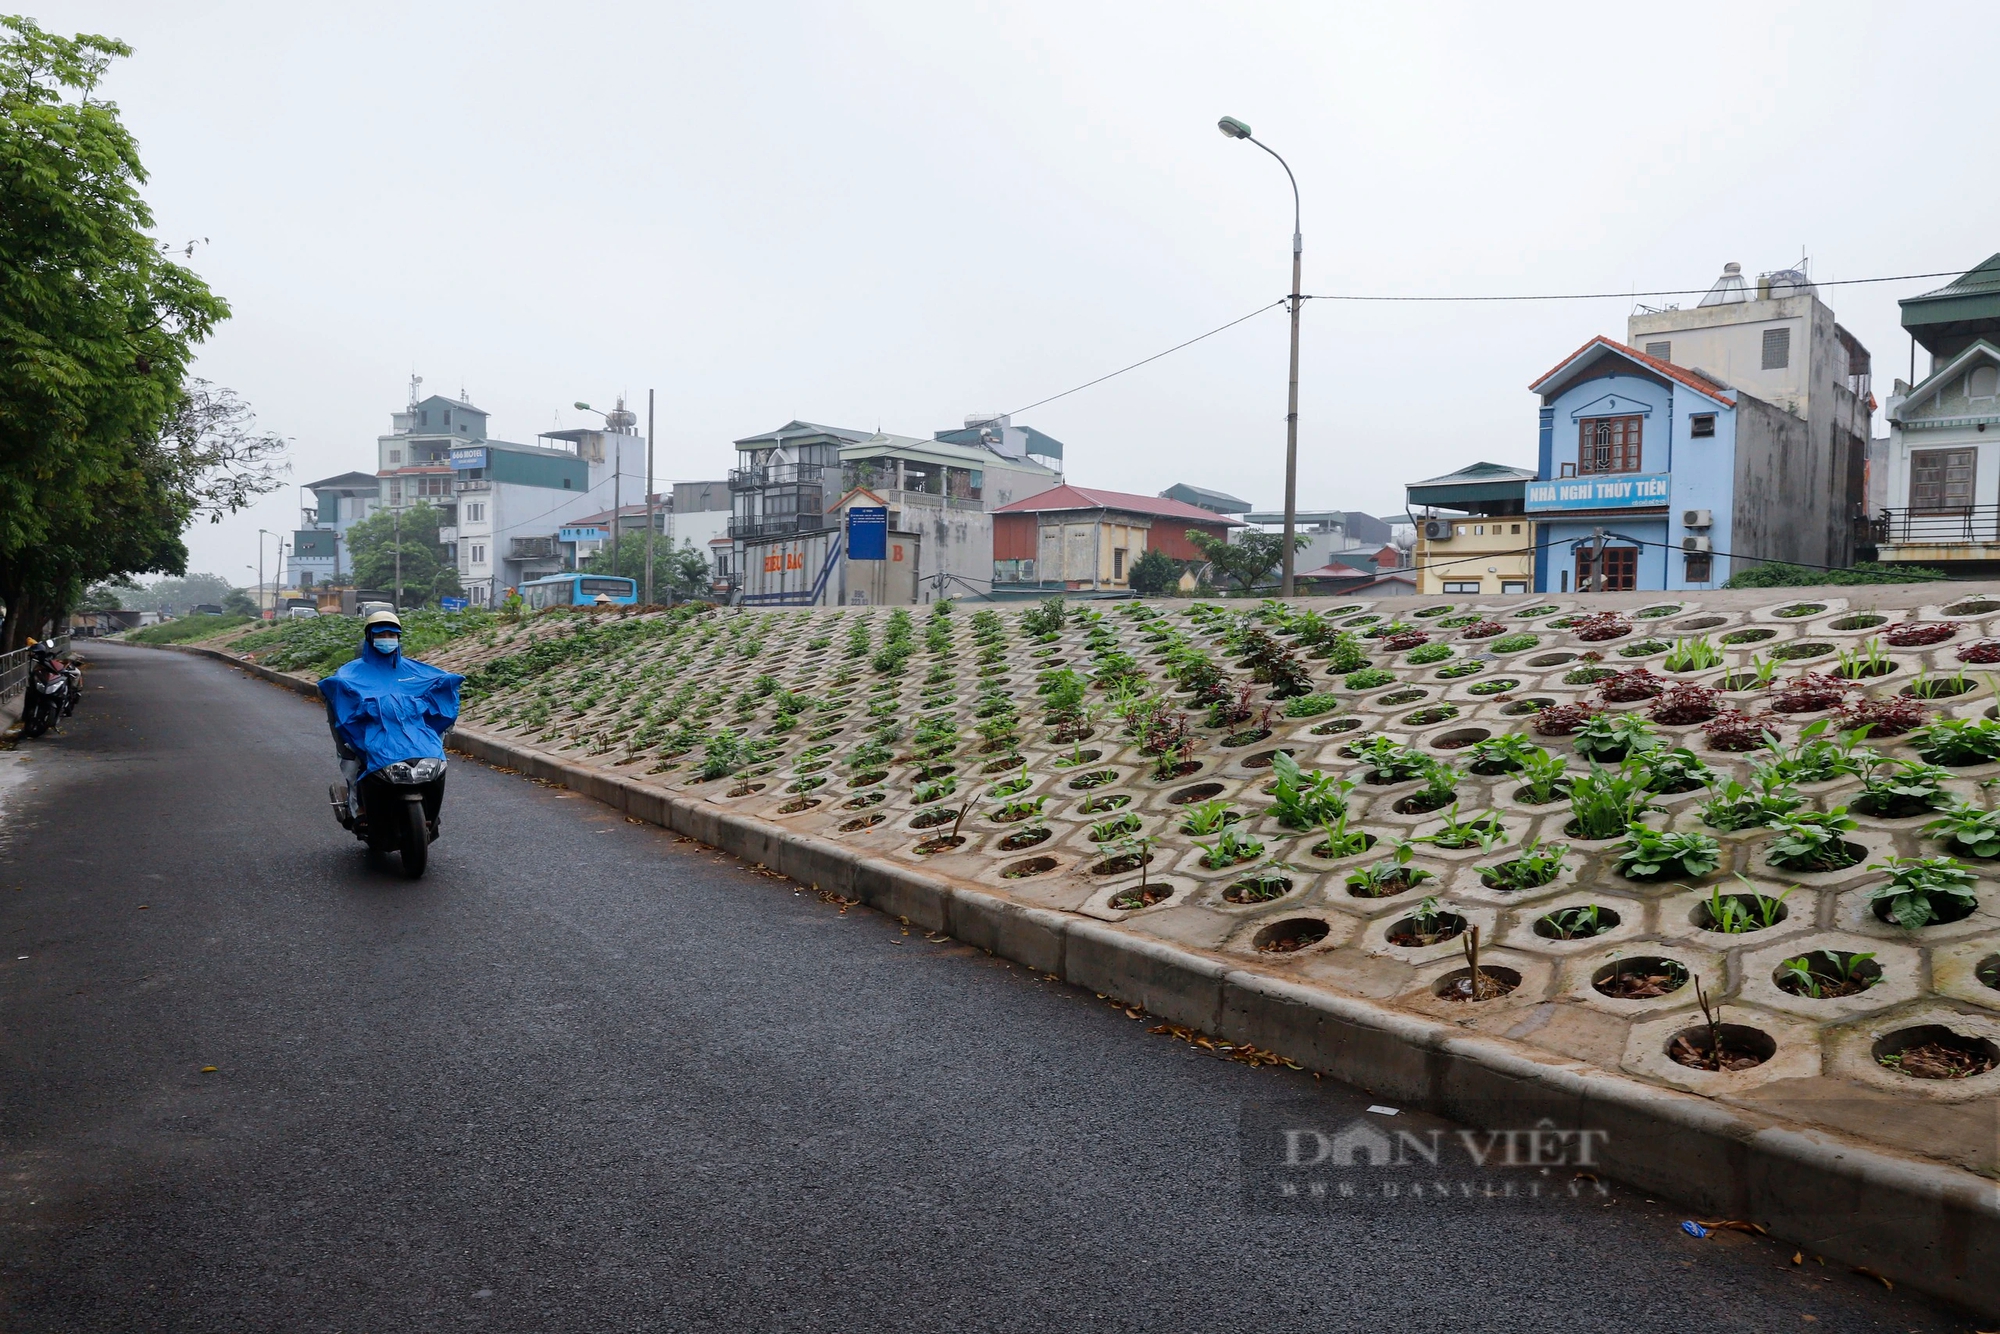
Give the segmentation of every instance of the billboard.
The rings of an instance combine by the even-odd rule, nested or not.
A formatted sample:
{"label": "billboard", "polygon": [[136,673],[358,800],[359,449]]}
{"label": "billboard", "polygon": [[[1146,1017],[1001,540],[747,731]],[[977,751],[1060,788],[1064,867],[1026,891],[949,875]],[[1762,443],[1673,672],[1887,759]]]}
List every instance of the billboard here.
{"label": "billboard", "polygon": [[887,559],[888,508],[879,506],[854,506],[847,511],[847,559],[879,561]]}
{"label": "billboard", "polygon": [[1573,478],[1535,480],[1526,483],[1524,509],[1529,513],[1542,513],[1666,507],[1670,499],[1670,474],[1608,474]]}
{"label": "billboard", "polygon": [[483,447],[458,447],[451,450],[451,467],[456,470],[484,469],[487,465],[487,450]]}

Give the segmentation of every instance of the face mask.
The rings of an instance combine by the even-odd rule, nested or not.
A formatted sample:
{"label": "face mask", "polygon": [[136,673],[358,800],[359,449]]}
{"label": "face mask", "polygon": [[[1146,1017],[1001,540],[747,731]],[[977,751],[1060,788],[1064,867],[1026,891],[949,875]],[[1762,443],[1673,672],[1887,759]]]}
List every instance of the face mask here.
{"label": "face mask", "polygon": [[399,637],[386,635],[376,637],[370,641],[372,645],[378,652],[386,654],[393,654],[398,651],[400,644]]}

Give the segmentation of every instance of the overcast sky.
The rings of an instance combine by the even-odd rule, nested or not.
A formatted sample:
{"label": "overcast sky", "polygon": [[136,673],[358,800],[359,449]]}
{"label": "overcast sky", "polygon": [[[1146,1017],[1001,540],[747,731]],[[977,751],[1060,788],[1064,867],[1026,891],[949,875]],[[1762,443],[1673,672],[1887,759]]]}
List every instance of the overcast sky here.
{"label": "overcast sky", "polygon": [[[163,239],[208,238],[192,261],[236,312],[202,352],[199,373],[242,392],[267,426],[295,439],[294,483],[367,467],[415,369],[429,391],[470,395],[506,440],[588,420],[568,406],[657,390],[660,477],[720,477],[734,440],[797,418],[916,435],[1047,397],[1251,311],[1287,290],[1292,198],[1277,163],[1214,129],[1220,114],[1240,116],[1293,165],[1302,194],[1308,292],[1423,295],[1703,288],[1732,259],[1753,274],[1809,257],[1820,280],[1964,269],[2000,249],[2000,203],[1985,79],[2000,31],[1994,4],[1447,5],[1188,3],[355,3],[334,6],[86,1],[38,10],[45,26],[115,35],[136,48],[107,84],[140,141]],[[1400,510],[1403,484],[1481,460],[1532,462],[1536,412],[1526,384],[1595,333],[1622,338],[1631,300],[1553,304],[1306,306],[1302,375],[1300,506]],[[1183,479],[1274,507],[1282,500],[1286,320],[1276,309],[1216,338],[1019,418],[1064,441],[1073,482],[1150,494]],[[1909,361],[1894,302],[1934,282],[1825,289],[1839,319],[1875,352],[1879,397]],[[298,494],[290,487],[246,515],[189,533],[193,567],[248,582],[259,528],[293,528]]]}

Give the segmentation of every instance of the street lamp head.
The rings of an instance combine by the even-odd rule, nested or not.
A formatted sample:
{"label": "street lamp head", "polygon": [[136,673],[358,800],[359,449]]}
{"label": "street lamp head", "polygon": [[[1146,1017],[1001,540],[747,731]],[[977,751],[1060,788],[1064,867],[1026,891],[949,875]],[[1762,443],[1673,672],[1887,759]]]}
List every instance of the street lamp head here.
{"label": "street lamp head", "polygon": [[1248,124],[1234,117],[1224,116],[1218,121],[1218,128],[1223,135],[1235,139],[1249,139],[1252,135],[1252,129]]}
{"label": "street lamp head", "polygon": [[576,401],[573,406],[579,410],[594,410],[588,403],[581,401]]}

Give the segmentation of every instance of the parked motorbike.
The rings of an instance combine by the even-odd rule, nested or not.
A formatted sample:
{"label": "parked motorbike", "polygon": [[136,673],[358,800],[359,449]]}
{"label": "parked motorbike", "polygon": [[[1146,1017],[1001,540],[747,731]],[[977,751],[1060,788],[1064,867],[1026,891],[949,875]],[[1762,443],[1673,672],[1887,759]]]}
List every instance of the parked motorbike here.
{"label": "parked motorbike", "polygon": [[442,740],[458,715],[460,677],[402,655],[401,625],[394,611],[383,606],[365,615],[360,654],[319,683],[344,780],[331,786],[329,793],[336,819],[366,845],[372,859],[392,851],[399,854],[403,873],[414,880],[426,871],[429,844],[437,838],[447,767]]}
{"label": "parked motorbike", "polygon": [[81,672],[76,665],[59,657],[51,646],[39,642],[30,647],[31,666],[23,707],[22,724],[24,734],[29,737],[40,736],[63,718],[73,715],[80,694]]}

